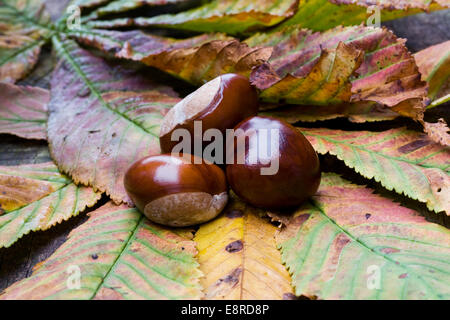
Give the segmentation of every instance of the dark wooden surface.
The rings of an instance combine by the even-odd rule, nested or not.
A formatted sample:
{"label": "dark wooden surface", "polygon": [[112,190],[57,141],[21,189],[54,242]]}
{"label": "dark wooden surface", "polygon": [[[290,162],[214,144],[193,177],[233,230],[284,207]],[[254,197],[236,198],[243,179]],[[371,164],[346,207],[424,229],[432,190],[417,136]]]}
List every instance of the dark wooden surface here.
{"label": "dark wooden surface", "polygon": [[[9,248],[0,249],[0,291],[15,282],[30,275],[34,265],[50,256],[65,240],[71,230],[86,220],[86,212],[47,231],[31,233],[25,236]],[[391,29],[400,37],[408,39],[407,46],[413,52],[450,39],[450,9],[430,14],[422,14],[384,23],[384,25]],[[0,165],[14,165],[28,163],[38,163],[50,161],[47,144],[43,141],[26,140],[7,135],[0,135]],[[386,190],[379,184],[371,180],[367,180],[346,167],[342,162],[330,156],[321,157],[323,170],[336,172],[341,174],[347,179],[355,183],[368,185],[382,195],[393,199],[422,213],[429,220],[450,227],[450,219],[442,214],[437,215],[428,211],[424,205]],[[407,119],[401,119],[380,124],[351,124],[345,119],[312,123],[307,126],[322,126],[352,130],[383,130],[393,127],[405,125],[413,129],[421,130],[415,123]],[[50,52],[50,47],[46,46],[41,54],[42,58],[39,64],[29,77],[20,83],[48,88],[48,82],[53,62]],[[449,118],[449,104],[433,109],[427,116],[431,121],[441,117]],[[67,0],[51,0],[48,5],[53,18],[56,18],[64,7]],[[104,197],[96,207],[108,200]],[[185,91],[189,92],[192,88],[186,87]],[[180,82],[173,80],[178,86]]]}

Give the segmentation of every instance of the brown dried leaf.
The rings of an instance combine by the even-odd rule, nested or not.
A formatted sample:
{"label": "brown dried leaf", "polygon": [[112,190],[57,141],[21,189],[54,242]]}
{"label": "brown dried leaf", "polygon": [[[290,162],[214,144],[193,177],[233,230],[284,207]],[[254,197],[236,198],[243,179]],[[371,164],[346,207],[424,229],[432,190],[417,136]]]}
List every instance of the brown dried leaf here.
{"label": "brown dried leaf", "polygon": [[182,40],[160,37],[146,34],[140,31],[121,32],[117,31],[93,30],[83,30],[76,32],[70,32],[71,36],[85,44],[91,45],[104,51],[113,53],[116,57],[140,61],[147,65],[158,68],[175,76],[196,85],[200,85],[212,79],[221,74],[231,72],[249,76],[252,68],[267,60],[271,56],[272,49],[268,47],[264,48],[257,47],[251,48],[235,39],[227,37],[222,34],[207,34]]}
{"label": "brown dried leaf", "polygon": [[442,118],[437,121],[439,122],[433,123],[423,122],[424,130],[428,135],[431,140],[444,146],[449,146],[450,148],[450,133],[449,135],[450,130],[446,122]]}

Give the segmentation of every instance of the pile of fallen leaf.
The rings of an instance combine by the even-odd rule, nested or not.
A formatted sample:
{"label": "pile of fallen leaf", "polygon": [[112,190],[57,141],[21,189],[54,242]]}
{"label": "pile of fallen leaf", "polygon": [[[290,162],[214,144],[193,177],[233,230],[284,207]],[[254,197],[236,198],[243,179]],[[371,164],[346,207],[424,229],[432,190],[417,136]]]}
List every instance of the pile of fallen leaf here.
{"label": "pile of fallen leaf", "polygon": [[[174,89],[149,76],[134,65],[149,65],[197,87],[220,74],[231,72],[247,75],[259,91],[264,113],[295,123],[346,117],[352,122],[387,121],[403,115],[423,124],[423,132],[397,128],[380,132],[298,127],[319,153],[335,156],[363,177],[377,181],[386,189],[425,204],[430,211],[450,213],[450,139],[444,119],[432,124],[423,121],[426,110],[450,100],[450,40],[411,55],[403,40],[387,29],[362,26],[367,16],[367,1],[325,0],[240,1],[216,0],[176,13],[137,17],[135,12],[158,10],[169,3],[174,6],[190,1],[84,0],[73,1],[82,9],[81,26],[73,29],[68,23],[69,13],[52,22],[39,0],[0,0],[0,132],[31,139],[47,139],[53,163],[0,167],[0,247],[9,247],[29,232],[45,230],[92,207],[105,193],[112,201],[89,213],[89,220],[71,232],[66,242],[47,260],[38,265],[31,276],[12,285],[0,295],[0,299],[80,298],[85,299],[147,298],[152,299],[288,299],[298,296],[323,299],[450,299],[450,231],[443,226],[426,221],[422,215],[360,185],[353,184],[334,173],[324,173],[319,191],[308,203],[288,214],[254,209],[234,197],[222,215],[196,229],[172,229],[153,224],[134,208],[123,187],[123,173],[136,159],[159,153],[158,132],[162,117],[181,99]],[[420,12],[450,8],[449,0],[378,1],[384,21]],[[50,90],[14,84],[32,71],[44,44],[50,44],[56,63],[51,78]],[[154,35],[159,28],[201,32],[193,37],[175,38]],[[80,288],[72,288],[66,284],[71,265],[80,268]],[[283,224],[278,228],[269,222],[268,217]],[[133,67],[123,62],[134,61]]]}

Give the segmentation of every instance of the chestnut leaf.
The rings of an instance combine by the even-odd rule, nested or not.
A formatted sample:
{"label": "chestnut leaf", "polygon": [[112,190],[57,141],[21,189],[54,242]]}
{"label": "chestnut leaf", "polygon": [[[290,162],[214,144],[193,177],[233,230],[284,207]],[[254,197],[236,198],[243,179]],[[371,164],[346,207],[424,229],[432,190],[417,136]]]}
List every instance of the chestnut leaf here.
{"label": "chestnut leaf", "polygon": [[201,225],[194,238],[197,243],[198,253],[197,258],[204,276],[201,280],[206,299],[236,299],[240,300],[253,299],[288,299],[293,295],[289,276],[285,268],[281,263],[280,254],[276,248],[275,235],[277,228],[266,220],[260,217],[261,210],[255,209],[239,200],[233,194],[223,214],[211,222]]}
{"label": "chestnut leaf", "polygon": [[53,32],[48,26],[49,20],[49,16],[45,10],[44,6],[40,0],[31,0],[27,1],[13,0],[0,0],[0,82],[14,83],[27,75],[33,68],[38,60],[39,54],[42,46]]}
{"label": "chestnut leaf", "polygon": [[6,133],[29,139],[46,139],[47,105],[50,98],[48,90],[35,87],[28,87],[20,86],[4,83],[0,83],[0,133]]}
{"label": "chestnut leaf", "polygon": [[69,31],[67,35],[81,43],[88,46],[94,47],[106,53],[110,53],[119,58],[145,62],[153,58],[154,59],[167,52],[171,52],[178,49],[191,49],[214,40],[230,40],[232,38],[220,33],[214,34],[204,34],[185,39],[178,39],[167,37],[163,37],[146,33],[138,30],[126,31],[115,31],[96,29],[82,28]]}
{"label": "chestnut leaf", "polygon": [[251,75],[251,82],[261,90],[260,99],[270,103],[282,103],[316,105],[341,104],[347,102],[374,102],[385,106],[402,115],[417,119],[423,114],[427,92],[426,83],[422,81],[414,59],[404,44],[405,39],[399,39],[390,31],[384,28],[378,28],[358,26],[348,27],[340,27],[321,33],[292,26],[274,32],[257,34],[245,41],[251,46],[273,46],[273,53],[268,62],[254,69]]}
{"label": "chestnut leaf", "polygon": [[448,196],[450,192],[450,170],[448,160],[450,156],[450,149],[434,142],[425,134],[400,128],[392,129],[382,132],[358,131],[346,131],[321,128],[317,129],[299,128],[313,146],[318,153],[323,154],[329,153],[336,156],[347,165],[366,178],[374,179],[382,184],[385,188],[419,201],[425,203],[429,210],[437,212],[445,211],[450,216],[450,202]]}
{"label": "chestnut leaf", "polygon": [[[288,122],[293,123],[300,121],[309,122],[332,119],[342,117],[346,117],[353,122],[357,122],[391,120],[400,115],[383,105],[367,101],[362,102],[347,103],[319,106],[314,105],[290,106],[282,106],[264,111],[263,114],[279,117]],[[449,90],[450,62],[450,40],[449,41],[427,48],[414,54],[415,60],[421,74],[421,80],[428,83],[428,96],[432,101],[428,108],[440,105],[448,100],[450,96]],[[449,142],[448,127],[443,119],[436,123],[424,123],[425,132],[435,141],[448,146]]]}
{"label": "chestnut leaf", "polygon": [[159,123],[169,108],[179,101],[172,89],[163,85],[157,85],[141,73],[104,60],[81,48],[73,40],[62,40],[55,36],[52,42],[61,60],[53,73],[51,84],[51,99],[49,104],[48,137],[51,156],[56,162],[60,170],[70,175],[76,183],[92,186],[96,190],[106,192],[115,203],[125,202],[132,203],[125,191],[123,184],[124,173],[133,162],[145,156],[156,154],[160,152],[158,137],[159,131]]}
{"label": "chestnut leaf", "polygon": [[31,231],[46,230],[58,223],[77,215],[86,208],[94,205],[100,198],[102,194],[94,192],[92,188],[75,185],[69,178],[61,174],[54,164],[50,163],[22,165],[18,166],[0,166],[0,247],[9,247],[20,238]]}
{"label": "chestnut leaf", "polygon": [[[178,229],[174,231],[151,223],[135,209],[124,205],[116,206],[110,202],[89,214],[89,219],[70,233],[66,242],[36,268],[30,277],[17,282],[0,294],[0,299],[152,299],[198,299],[202,296],[199,284],[200,271],[194,257],[197,251],[190,231]],[[71,288],[68,284],[67,272],[74,266],[79,267],[80,277],[80,288]]]}
{"label": "chestnut leaf", "polygon": [[241,34],[268,27],[278,24],[294,14],[298,4],[298,0],[288,0],[280,1],[272,0],[260,2],[256,2],[251,0],[243,0],[239,1],[231,0],[214,0],[199,7],[175,14],[165,14],[147,18],[143,17],[135,18],[123,18],[101,21],[90,21],[85,25],[95,28],[113,28],[127,26],[152,27],[161,27],[203,32],[224,32],[230,34]]}
{"label": "chestnut leaf", "polygon": [[206,34],[181,40],[147,34],[140,31],[113,31],[94,29],[82,29],[68,33],[71,37],[84,44],[95,47],[107,53],[113,53],[115,57],[138,61],[161,70],[195,85],[200,85],[224,73],[237,73],[248,77],[253,67],[257,66],[263,62],[268,60],[272,52],[271,47],[257,47],[251,48],[235,39],[221,34]]}
{"label": "chestnut leaf", "polygon": [[352,25],[358,25],[362,23],[377,23],[375,18],[376,10],[380,10],[380,21],[387,21],[418,13],[445,9],[450,7],[450,3],[446,0],[416,0],[412,1],[408,0],[376,0],[372,1],[362,0],[308,0],[306,1],[300,1],[296,14],[291,18],[282,23],[282,27],[289,25],[298,25],[299,27],[322,31],[341,25],[345,26]]}
{"label": "chestnut leaf", "polygon": [[335,174],[327,173],[322,175],[322,182],[317,195],[313,197],[311,202],[301,207],[287,220],[286,225],[276,237],[281,250],[283,262],[289,270],[296,295],[304,295],[311,298],[326,299],[450,299],[450,266],[447,262],[450,258],[450,230],[440,225],[428,222],[419,213],[373,193],[371,189],[350,183]]}
{"label": "chestnut leaf", "polygon": [[[87,22],[91,27],[112,28],[129,26],[154,27],[160,27],[205,32],[225,32],[229,34],[243,34],[250,33],[256,30],[270,27],[281,23],[281,26],[297,25],[301,27],[321,31],[341,25],[359,25],[363,23],[372,24],[377,23],[375,6],[380,12],[380,21],[385,21],[419,13],[445,9],[450,7],[448,1],[444,0],[429,1],[425,0],[408,1],[388,0],[367,1],[359,0],[355,1],[341,0],[319,0],[297,1],[293,0],[277,1],[273,0],[260,2],[249,1],[215,0],[198,7],[174,14],[164,14],[149,18],[142,17],[138,18],[122,18],[110,20],[99,20]],[[138,5],[151,5],[154,1],[138,1],[123,0],[111,2],[108,6],[100,8],[92,14],[85,17],[85,21],[100,18],[105,14],[124,11],[130,8],[134,8]]]}

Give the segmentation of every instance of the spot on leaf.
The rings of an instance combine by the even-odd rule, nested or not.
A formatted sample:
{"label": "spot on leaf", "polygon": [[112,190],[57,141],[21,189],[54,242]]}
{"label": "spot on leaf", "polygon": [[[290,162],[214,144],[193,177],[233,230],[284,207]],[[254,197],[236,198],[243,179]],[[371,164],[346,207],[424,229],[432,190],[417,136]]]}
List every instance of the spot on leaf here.
{"label": "spot on leaf", "polygon": [[237,240],[232,242],[226,246],[225,250],[230,253],[241,251],[243,247],[243,242],[241,240]]}

